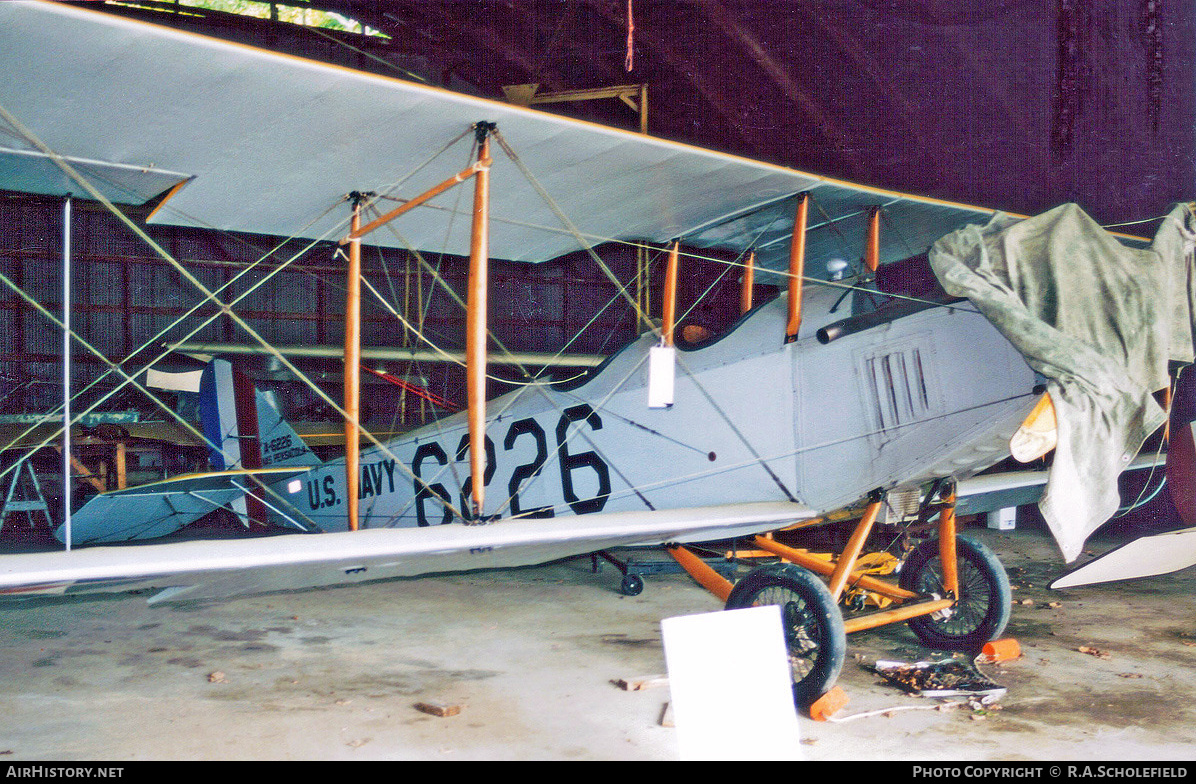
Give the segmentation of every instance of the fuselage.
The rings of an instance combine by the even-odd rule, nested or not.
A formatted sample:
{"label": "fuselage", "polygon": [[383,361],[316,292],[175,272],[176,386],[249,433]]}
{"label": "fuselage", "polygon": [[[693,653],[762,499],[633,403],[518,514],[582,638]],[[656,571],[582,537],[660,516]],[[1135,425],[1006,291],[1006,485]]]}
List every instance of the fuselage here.
{"label": "fuselage", "polygon": [[[804,320],[797,341],[785,344],[786,297],[777,298],[748,313],[727,334],[700,346],[681,346],[676,354],[674,403],[665,409],[648,407],[648,353],[660,338],[647,333],[620,350],[578,386],[534,383],[487,402],[484,517],[540,517],[788,500],[825,512],[852,503],[872,490],[919,483],[936,477],[969,475],[1006,457],[1008,439],[1033,404],[1035,376],[1020,354],[968,303],[930,308],[821,344],[815,336],[818,329],[852,314],[833,308],[843,290],[827,286],[809,286],[803,301]],[[471,493],[466,417],[457,413],[380,447],[364,449],[359,460],[359,527],[438,525],[461,520]],[[323,531],[345,530],[345,461],[336,459],[274,489],[292,523]]]}

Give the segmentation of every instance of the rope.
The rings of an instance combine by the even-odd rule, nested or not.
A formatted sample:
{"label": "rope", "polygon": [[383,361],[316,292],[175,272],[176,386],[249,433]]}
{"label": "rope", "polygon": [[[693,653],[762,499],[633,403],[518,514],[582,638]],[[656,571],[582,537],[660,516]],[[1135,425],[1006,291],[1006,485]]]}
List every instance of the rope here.
{"label": "rope", "polygon": [[626,52],[624,65],[626,72],[630,73],[633,69],[634,61],[634,35],[633,0],[627,0],[627,29]]}

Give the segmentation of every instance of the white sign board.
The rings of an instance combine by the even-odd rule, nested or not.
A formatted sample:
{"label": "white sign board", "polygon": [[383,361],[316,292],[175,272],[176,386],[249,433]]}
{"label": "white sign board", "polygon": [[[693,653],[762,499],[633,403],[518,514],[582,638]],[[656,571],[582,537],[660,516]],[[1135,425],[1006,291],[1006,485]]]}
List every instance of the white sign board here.
{"label": "white sign board", "polygon": [[672,699],[673,718],[678,736],[680,757],[685,760],[801,760],[799,727],[779,607],[767,606],[669,618],[662,621],[662,631]]}

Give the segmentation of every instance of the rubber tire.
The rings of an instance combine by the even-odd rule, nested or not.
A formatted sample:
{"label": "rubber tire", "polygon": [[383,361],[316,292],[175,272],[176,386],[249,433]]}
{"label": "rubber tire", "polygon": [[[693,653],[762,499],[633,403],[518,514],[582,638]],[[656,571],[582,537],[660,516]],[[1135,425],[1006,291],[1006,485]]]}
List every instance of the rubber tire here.
{"label": "rubber tire", "polygon": [[[984,544],[959,535],[956,546],[961,594],[950,618],[938,619],[931,615],[917,617],[909,620],[908,625],[925,645],[935,649],[976,653],[984,644],[1002,634],[1009,620],[1011,609],[1011,589],[1007,574],[996,555]],[[921,594],[946,595],[941,582],[941,567],[938,538],[922,542],[916,547],[902,567],[899,579],[900,587]]]}
{"label": "rubber tire", "polygon": [[[846,634],[841,613],[828,588],[822,580],[807,570],[791,564],[774,564],[753,570],[733,587],[726,602],[726,610],[739,609],[776,604],[781,606],[784,635],[789,652],[795,704],[805,708],[828,691],[841,673],[846,653]],[[814,648],[798,647],[803,639]]]}
{"label": "rubber tire", "polygon": [[629,596],[636,596],[643,592],[644,586],[644,581],[638,574],[629,573],[623,576],[621,584],[621,590],[624,595]]}

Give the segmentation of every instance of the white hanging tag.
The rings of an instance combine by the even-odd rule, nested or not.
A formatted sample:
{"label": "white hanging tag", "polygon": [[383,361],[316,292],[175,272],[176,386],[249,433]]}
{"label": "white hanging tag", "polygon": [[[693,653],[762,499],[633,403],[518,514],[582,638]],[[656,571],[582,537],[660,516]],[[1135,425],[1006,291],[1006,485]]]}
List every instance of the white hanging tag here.
{"label": "white hanging tag", "polygon": [[654,346],[650,348],[648,374],[648,404],[650,408],[667,408],[673,406],[675,374],[675,348],[671,346]]}

